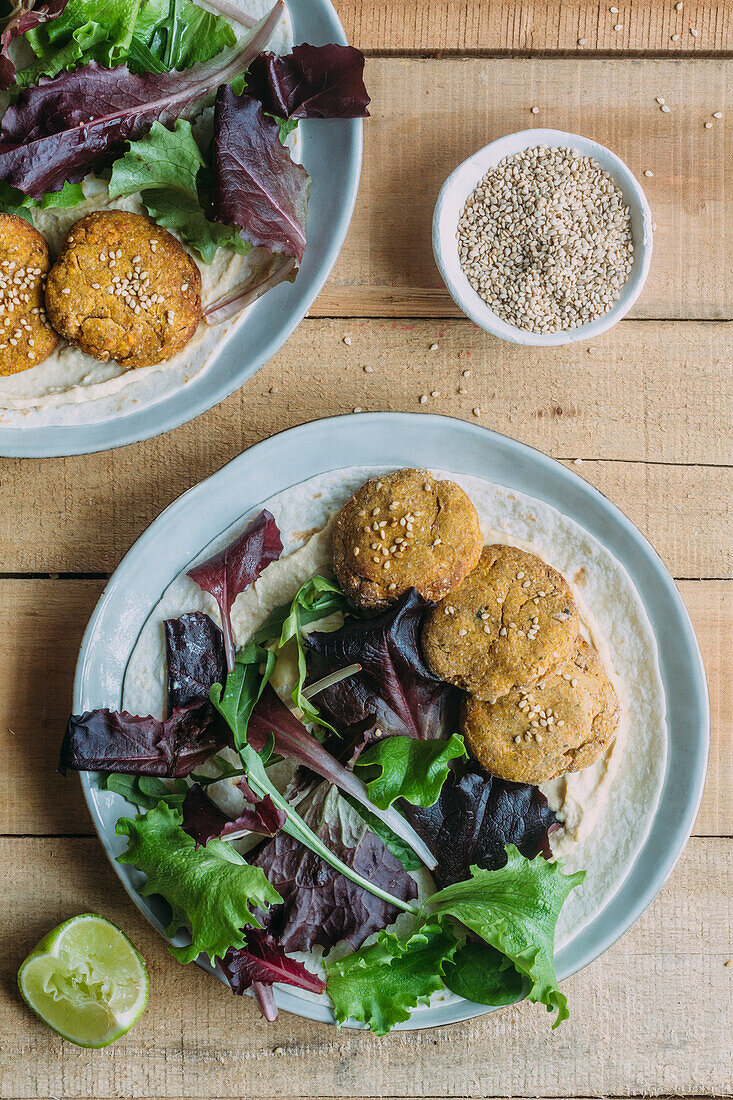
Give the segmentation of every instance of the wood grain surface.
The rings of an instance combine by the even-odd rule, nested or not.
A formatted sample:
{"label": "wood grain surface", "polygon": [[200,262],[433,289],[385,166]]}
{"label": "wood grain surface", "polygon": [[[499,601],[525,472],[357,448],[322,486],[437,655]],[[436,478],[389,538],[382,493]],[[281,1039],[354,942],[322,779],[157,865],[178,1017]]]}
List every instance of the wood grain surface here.
{"label": "wood grain surface", "polygon": [[[217,408],[164,437],[102,455],[43,461],[0,460],[0,797],[0,1012],[0,1096],[2,1100],[148,1098],[366,1098],[541,1097],[545,1100],[733,1096],[730,1039],[733,1029],[733,548],[731,517],[733,478],[733,279],[731,272],[733,141],[733,3],[718,0],[616,0],[615,4],[575,0],[338,0],[347,33],[366,53],[373,116],[365,123],[364,169],[353,223],[336,267],[307,319],[257,377]],[[692,838],[660,896],[622,939],[595,963],[563,984],[574,1014],[556,1033],[542,1008],[523,1004],[455,1027],[376,1038],[282,1015],[278,1025],[264,1025],[250,1000],[236,999],[199,969],[179,967],[124,893],[93,832],[77,777],[55,771],[80,638],[107,577],[139,534],[179,494],[258,441],[292,425],[356,409],[431,412],[458,417],[513,436],[557,458],[609,496],[647,535],[676,579],[701,645],[710,690],[712,734],[709,774]],[[499,135],[530,126],[551,126],[585,134],[617,150],[644,184],[656,225],[652,269],[632,316],[592,344],[534,351],[499,343],[459,317],[432,261],[429,223],[443,178],[466,156]],[[142,1022],[110,1049],[88,1053],[56,1038],[25,1009],[14,988],[17,966],[39,937],[64,918],[86,909],[109,915],[131,935],[151,966],[151,1002]]]}

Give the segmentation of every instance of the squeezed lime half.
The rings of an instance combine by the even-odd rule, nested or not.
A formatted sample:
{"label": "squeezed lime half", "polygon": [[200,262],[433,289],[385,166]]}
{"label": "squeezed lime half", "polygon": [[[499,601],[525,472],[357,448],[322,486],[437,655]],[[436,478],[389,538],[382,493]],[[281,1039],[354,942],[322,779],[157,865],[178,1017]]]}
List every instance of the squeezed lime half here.
{"label": "squeezed lime half", "polygon": [[28,1006],[59,1035],[83,1047],[96,1048],[107,1046],[129,1030],[144,1011],[148,998],[149,982],[145,961],[126,935],[109,920],[94,914],[82,914],[66,921],[47,934],[23,961],[18,973],[19,989]]}

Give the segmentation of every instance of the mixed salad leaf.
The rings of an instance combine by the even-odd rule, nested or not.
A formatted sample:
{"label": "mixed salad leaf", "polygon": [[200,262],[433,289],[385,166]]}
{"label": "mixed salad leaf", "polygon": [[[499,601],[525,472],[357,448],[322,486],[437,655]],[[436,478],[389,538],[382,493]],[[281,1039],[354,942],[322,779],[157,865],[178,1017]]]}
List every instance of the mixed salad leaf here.
{"label": "mixed salad leaf", "polygon": [[[412,591],[387,615],[357,619],[335,582],[316,576],[274,612],[237,652],[230,616],[234,601],[281,552],[282,543],[275,519],[266,510],[227,548],[188,572],[218,603],[224,629],[197,611],[165,622],[170,717],[163,721],[102,710],[71,718],[62,749],[61,766],[108,770],[105,786],[147,812],[117,823],[129,846],[120,861],[132,863],[147,876],[141,893],[161,895],[173,910],[168,935],[189,929],[192,943],[172,949],[186,963],[202,952],[220,961],[235,994],[251,990],[268,1020],[278,1015],[272,984],[283,982],[321,993],[324,983],[287,953],[324,948],[328,986],[338,1024],[352,1017],[382,1035],[443,987],[487,1006],[507,1005],[525,995],[556,1013],[555,1027],[568,1013],[555,973],[554,938],[560,908],[584,874],[567,875],[548,859],[547,837],[556,820],[538,789],[495,779],[467,758],[463,740],[452,731],[454,693],[427,669],[418,646],[422,619],[428,605]],[[269,683],[279,647],[296,644],[300,673],[289,707]],[[226,778],[244,797],[243,809],[231,818],[209,796],[206,789]],[[415,870],[430,869],[439,888],[418,906]],[[269,767],[286,760],[298,770],[286,790],[274,783]],[[306,627],[338,612],[345,625],[304,638]],[[245,859],[230,842],[252,834],[256,844]],[[324,745],[300,719],[299,701],[312,709],[304,719],[328,738]],[[353,949],[344,959],[327,958],[338,942]],[[220,755],[224,742],[239,755]],[[342,741],[341,760],[329,750]],[[207,760],[207,775],[194,770]],[[227,631],[235,659],[227,651]]]}
{"label": "mixed salad leaf", "polygon": [[[346,878],[314,852],[305,850],[299,840],[281,832],[254,857],[253,863],[262,869],[283,899],[283,904],[272,909],[266,921],[268,929],[287,951],[307,951],[317,944],[328,950],[341,940],[357,949],[368,936],[392,923],[400,912],[395,906]],[[336,856],[352,869],[386,892],[404,901],[411,901],[418,895],[415,881],[358,814],[341,797],[333,785],[322,783],[298,807],[305,821]]]}
{"label": "mixed salad leaf", "polygon": [[263,104],[264,111],[285,119],[341,118],[367,117],[369,100],[363,81],[364,55],[353,47],[334,44],[318,47],[305,43],[294,47],[290,55],[280,56],[264,51],[251,65],[246,78],[246,90]]}
{"label": "mixed salad leaf", "polygon": [[506,861],[506,844],[512,844],[530,860],[540,851],[549,857],[548,835],[559,823],[539,788],[494,778],[473,761],[453,767],[435,803],[427,808],[416,804],[403,806],[405,814],[436,857],[435,880],[439,887],[468,879],[472,865],[491,870],[502,867]]}
{"label": "mixed salad leaf", "polygon": [[179,812],[162,803],[145,814],[118,820],[116,834],[128,836],[128,848],[118,859],[124,863],[130,863],[145,873],[146,881],[139,889],[142,896],[161,895],[172,909],[167,932],[172,937],[183,927],[191,931],[191,945],[170,947],[172,952],[182,963],[191,962],[203,952],[211,959],[224,956],[230,947],[242,948],[245,942],[244,925],[261,927],[256,913],[282,900],[259,867],[250,865],[229,845],[214,838],[205,847],[199,846],[183,829]]}
{"label": "mixed salad leaf", "polygon": [[63,12],[68,0],[49,0],[45,3],[34,3],[34,0],[17,0],[7,18],[0,34],[0,90],[6,90],[12,86],[17,76],[15,64],[9,55],[9,48],[13,40],[30,32],[35,28],[46,22],[57,19]]}

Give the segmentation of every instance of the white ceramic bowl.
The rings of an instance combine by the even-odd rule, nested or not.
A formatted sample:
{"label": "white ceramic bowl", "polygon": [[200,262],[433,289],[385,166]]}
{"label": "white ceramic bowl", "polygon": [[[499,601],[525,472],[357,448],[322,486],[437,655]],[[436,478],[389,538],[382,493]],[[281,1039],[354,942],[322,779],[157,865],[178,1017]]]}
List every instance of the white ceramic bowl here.
{"label": "white ceramic bowl", "polygon": [[[652,253],[652,221],[650,208],[640,184],[622,160],[607,148],[583,136],[551,129],[531,129],[510,134],[491,143],[460,164],[447,179],[439,194],[433,217],[433,249],[437,265],[451,295],[461,310],[481,328],[509,342],[535,346],[553,346],[590,339],[611,328],[629,311],[639,295],[647,277]],[[487,171],[506,157],[542,144],[552,147],[569,147],[595,159],[610,174],[621,191],[630,210],[634,248],[634,258],[631,270],[618,298],[609,311],[599,318],[573,329],[544,334],[521,329],[508,323],[494,313],[470,284],[460,264],[456,235],[458,220],[466,200]]]}

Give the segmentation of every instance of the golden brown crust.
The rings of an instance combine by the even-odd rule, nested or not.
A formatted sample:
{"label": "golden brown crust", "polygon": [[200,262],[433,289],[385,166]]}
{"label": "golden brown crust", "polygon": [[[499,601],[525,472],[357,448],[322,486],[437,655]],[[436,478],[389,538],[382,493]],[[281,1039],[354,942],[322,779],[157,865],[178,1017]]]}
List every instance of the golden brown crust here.
{"label": "golden brown crust", "polygon": [[475,565],[481,552],[482,538],[476,509],[464,491],[453,482],[435,480],[427,470],[404,469],[369,480],[353,495],[336,516],[333,531],[333,565],[339,583],[352,601],[361,608],[373,610],[384,609],[399,598],[407,589],[414,587],[427,599],[436,601],[452,591]]}
{"label": "golden brown crust", "polygon": [[0,214],[0,375],[10,375],[26,370],[45,359],[57,345],[59,338],[49,324],[45,313],[44,284],[50,265],[48,246],[41,234],[25,219],[10,214]]}
{"label": "golden brown crust", "polygon": [[46,305],[51,324],[69,341],[101,361],[112,359],[126,367],[137,368],[165,361],[183,349],[193,335],[201,318],[201,275],[195,263],[171,234],[138,214],[117,210],[91,213],[73,225],[59,257],[47,278]]}
{"label": "golden brown crust", "polygon": [[507,780],[537,785],[564,773],[578,771],[596,762],[615,738],[620,710],[616,694],[594,649],[582,640],[576,654],[560,671],[541,680],[533,689],[512,691],[492,704],[468,696],[462,701],[461,726],[469,752],[492,774]]}
{"label": "golden brown crust", "polygon": [[569,586],[560,573],[536,556],[511,546],[493,545],[484,548],[478,564],[461,585],[427,615],[422,637],[422,645],[427,662],[436,675],[483,700],[494,701],[520,685],[529,687],[567,662],[575,650],[580,633],[580,618]]}

